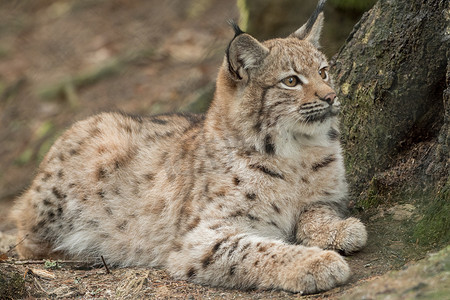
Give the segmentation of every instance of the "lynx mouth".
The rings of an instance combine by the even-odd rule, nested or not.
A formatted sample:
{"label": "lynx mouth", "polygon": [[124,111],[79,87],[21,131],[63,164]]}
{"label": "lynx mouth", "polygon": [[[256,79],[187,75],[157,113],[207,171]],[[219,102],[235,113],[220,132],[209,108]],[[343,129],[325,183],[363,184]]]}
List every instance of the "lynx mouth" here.
{"label": "lynx mouth", "polygon": [[339,103],[336,103],[332,105],[329,105],[326,107],[317,108],[306,111],[299,111],[302,115],[304,120],[308,123],[323,122],[328,119],[334,117],[335,117],[339,114],[340,108],[340,107]]}

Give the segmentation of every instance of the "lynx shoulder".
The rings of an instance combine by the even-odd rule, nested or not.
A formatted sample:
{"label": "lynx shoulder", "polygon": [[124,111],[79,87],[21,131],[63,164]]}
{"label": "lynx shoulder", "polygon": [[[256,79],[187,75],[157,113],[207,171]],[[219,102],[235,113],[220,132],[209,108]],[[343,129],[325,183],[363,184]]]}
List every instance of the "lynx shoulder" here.
{"label": "lynx shoulder", "polygon": [[17,224],[20,256],[29,258],[78,257],[97,259],[102,256],[111,264],[119,266],[164,266],[176,279],[187,279],[197,283],[235,288],[273,288],[305,293],[312,293],[329,289],[346,281],[350,274],[349,267],[338,251],[348,254],[361,249],[366,243],[367,235],[364,225],[357,219],[345,216],[347,188],[339,138],[338,120],[339,104],[328,70],[327,60],[317,48],[323,20],[322,8],[325,1],[321,0],[309,21],[289,37],[260,42],[234,25],[235,36],[230,43],[217,79],[216,94],[207,115],[181,114],[135,117],[120,113],[104,113],[77,123],[57,140],[46,156],[29,190],[18,199],[13,212]]}

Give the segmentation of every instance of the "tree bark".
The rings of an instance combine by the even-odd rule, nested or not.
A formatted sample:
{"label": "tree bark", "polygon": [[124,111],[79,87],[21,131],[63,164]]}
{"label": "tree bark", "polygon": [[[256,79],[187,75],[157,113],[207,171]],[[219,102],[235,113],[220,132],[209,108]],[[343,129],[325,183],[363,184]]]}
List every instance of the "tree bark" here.
{"label": "tree bark", "polygon": [[441,138],[435,142],[440,145],[440,161],[446,161],[447,173],[442,163],[436,165],[436,172],[440,172],[440,177],[448,176],[448,136],[444,137],[446,127],[448,135],[448,115],[445,117],[445,104],[448,114],[448,100],[444,104],[443,97],[446,81],[447,53],[449,37],[449,11],[448,0],[380,0],[361,20],[355,27],[345,45],[338,54],[332,70],[343,106],[343,139],[345,143],[347,168],[350,181],[356,194],[364,190],[375,175],[395,165],[399,154],[407,151],[420,142],[436,138],[441,130]]}

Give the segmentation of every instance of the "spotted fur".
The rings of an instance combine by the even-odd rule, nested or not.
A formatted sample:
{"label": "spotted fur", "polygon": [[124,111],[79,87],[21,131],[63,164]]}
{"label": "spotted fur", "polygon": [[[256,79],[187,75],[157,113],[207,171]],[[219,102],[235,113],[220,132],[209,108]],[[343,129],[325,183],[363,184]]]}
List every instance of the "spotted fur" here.
{"label": "spotted fur", "polygon": [[[230,44],[218,77],[214,101],[206,115],[180,114],[139,117],[118,113],[104,113],[77,123],[57,140],[41,164],[38,174],[27,192],[18,199],[14,212],[21,243],[17,246],[21,257],[36,258],[58,257],[105,258],[109,264],[120,266],[164,266],[176,279],[186,279],[197,283],[235,288],[272,288],[305,293],[312,293],[329,289],[346,281],[350,273],[345,259],[334,250],[350,253],[362,248],[368,238],[363,224],[357,219],[344,217],[347,189],[340,144],[337,117],[339,106],[328,74],[326,58],[316,48],[323,17],[319,9],[308,23],[288,38],[271,40],[261,43],[235,26],[236,35]],[[287,85],[296,80],[298,84],[292,87]]]}

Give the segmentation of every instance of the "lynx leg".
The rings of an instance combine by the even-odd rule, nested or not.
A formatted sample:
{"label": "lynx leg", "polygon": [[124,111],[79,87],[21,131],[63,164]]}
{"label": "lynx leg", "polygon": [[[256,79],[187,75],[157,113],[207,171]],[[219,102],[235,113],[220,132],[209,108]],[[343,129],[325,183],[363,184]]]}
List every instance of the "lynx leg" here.
{"label": "lynx leg", "polygon": [[306,247],[298,245],[290,245],[276,240],[272,240],[244,234],[217,232],[206,229],[187,236],[189,241],[180,251],[171,253],[168,260],[168,268],[174,277],[181,279],[187,279],[196,283],[233,288],[243,288],[282,289],[294,292],[307,293],[313,293],[330,289],[345,282],[348,278],[350,273],[348,265],[340,255],[333,251],[328,251],[313,247]]}
{"label": "lynx leg", "polygon": [[347,254],[357,251],[364,247],[367,241],[367,232],[364,225],[358,219],[351,217],[343,220],[331,207],[323,205],[324,206],[316,206],[308,210],[301,215],[297,235],[297,240],[302,244],[306,246],[315,246],[324,249],[340,250]]}

